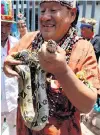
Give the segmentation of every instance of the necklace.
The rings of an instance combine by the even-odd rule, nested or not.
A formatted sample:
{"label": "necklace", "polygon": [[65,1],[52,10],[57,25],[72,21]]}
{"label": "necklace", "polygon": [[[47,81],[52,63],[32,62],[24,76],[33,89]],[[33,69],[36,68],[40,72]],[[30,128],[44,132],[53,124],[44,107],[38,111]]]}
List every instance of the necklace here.
{"label": "necklace", "polygon": [[[70,110],[68,107],[68,104],[71,104],[69,100],[62,94],[62,89],[58,88],[59,92],[57,92],[57,93],[52,90],[51,87],[50,83],[48,83],[47,90],[47,94],[49,103],[49,107],[50,111],[49,112],[49,116],[54,116],[58,118],[56,119],[63,119],[61,120],[67,119],[74,115],[75,109],[76,108],[72,106]],[[69,61],[73,47],[78,40],[82,39],[82,37],[78,37],[76,31],[77,30],[73,27],[71,28],[70,28],[67,34],[59,41],[58,45],[66,51],[66,61],[68,65]],[[35,39],[32,43],[32,49],[40,48],[44,41],[44,40],[41,33],[38,33]],[[49,73],[48,72],[47,77],[48,75],[49,74],[50,77],[54,80],[55,80],[54,74],[53,76],[51,73]],[[58,113],[57,115],[57,110],[61,111],[60,112],[60,114]],[[63,116],[63,113],[66,112],[66,115]],[[61,102],[60,104],[58,103]]]}

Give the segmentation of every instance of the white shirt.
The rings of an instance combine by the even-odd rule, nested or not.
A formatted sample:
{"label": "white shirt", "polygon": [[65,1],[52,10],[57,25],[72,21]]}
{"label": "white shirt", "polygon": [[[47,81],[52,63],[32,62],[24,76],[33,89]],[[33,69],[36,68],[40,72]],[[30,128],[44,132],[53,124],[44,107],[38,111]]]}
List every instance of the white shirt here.
{"label": "white shirt", "polygon": [[[17,106],[18,88],[18,84],[17,79],[16,77],[10,78],[5,75],[2,69],[3,68],[4,60],[7,55],[7,41],[4,47],[1,46],[1,110],[2,114],[4,112],[9,112],[16,108]],[[10,45],[10,48],[12,48],[17,41],[18,43],[18,39],[14,38],[16,37],[8,36],[9,41]]]}

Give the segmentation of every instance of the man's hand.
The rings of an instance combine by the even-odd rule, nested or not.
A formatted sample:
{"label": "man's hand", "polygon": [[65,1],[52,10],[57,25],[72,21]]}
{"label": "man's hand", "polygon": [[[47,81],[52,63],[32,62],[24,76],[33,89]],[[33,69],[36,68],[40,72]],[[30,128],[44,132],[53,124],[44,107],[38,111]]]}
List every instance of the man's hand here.
{"label": "man's hand", "polygon": [[11,77],[15,77],[13,76],[19,77],[18,73],[13,70],[12,67],[12,66],[22,64],[22,62],[18,60],[15,60],[14,57],[16,54],[15,52],[13,53],[12,54],[7,56],[4,62],[4,68],[3,66],[4,73],[7,75],[5,76]]}
{"label": "man's hand", "polygon": [[66,71],[67,66],[66,61],[66,54],[65,52],[61,47],[57,46],[57,51],[55,53],[51,53],[47,50],[47,46],[48,42],[45,42],[40,49],[38,53],[39,61],[42,68],[46,71],[51,73],[55,75],[59,75]]}

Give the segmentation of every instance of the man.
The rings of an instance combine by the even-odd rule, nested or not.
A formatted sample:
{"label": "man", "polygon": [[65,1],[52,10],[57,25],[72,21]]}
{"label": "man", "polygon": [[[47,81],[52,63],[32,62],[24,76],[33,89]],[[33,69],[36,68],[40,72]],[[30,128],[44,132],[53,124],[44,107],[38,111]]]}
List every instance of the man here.
{"label": "man", "polygon": [[[14,78],[9,78],[4,74],[3,69],[3,65],[5,57],[9,54],[9,50],[13,47],[14,47],[14,44],[18,42],[18,39],[10,35],[11,26],[13,23],[17,23],[14,20],[12,8],[11,3],[12,5],[11,1],[4,1],[2,0],[1,3],[1,72],[2,70],[1,75],[1,125],[3,124],[4,118],[5,116],[7,121],[7,122],[10,129],[10,135],[15,135],[16,133],[15,129],[16,121],[16,115],[17,101],[18,91],[18,87],[17,78],[13,77]],[[19,30],[22,29],[26,29],[26,26],[22,28],[20,26]],[[20,30],[20,34],[22,34],[21,32]],[[24,32],[23,36],[25,34]]]}
{"label": "man", "polygon": [[[57,0],[41,0],[40,5],[40,15],[39,19],[40,27],[40,32],[36,33],[37,32],[28,32],[24,37],[20,39],[19,43],[13,48],[10,50],[10,54],[6,58],[4,65],[4,70],[7,76],[11,77],[12,76],[18,76],[18,73],[13,70],[11,65],[21,64],[22,62],[18,60],[13,59],[14,55],[13,52],[20,52],[21,50],[28,49],[34,51],[35,49],[39,49],[38,56],[39,62],[41,66],[47,73],[47,85],[46,90],[42,83],[38,85],[40,89],[42,85],[44,87],[40,90],[45,89],[47,93],[49,108],[45,108],[49,110],[49,116],[45,116],[41,117],[41,110],[40,112],[41,105],[45,105],[47,104],[46,100],[38,104],[37,96],[41,98],[41,97],[35,94],[33,89],[33,95],[32,99],[36,99],[35,105],[38,106],[34,109],[38,111],[31,122],[30,115],[27,115],[29,113],[24,113],[25,115],[22,115],[23,111],[21,104],[20,99],[22,99],[20,93],[19,95],[17,117],[17,135],[76,135],[81,135],[80,120],[80,112],[85,112],[85,113],[90,111],[97,98],[97,94],[96,89],[100,87],[98,80],[97,64],[95,56],[92,45],[88,41],[84,40],[80,37],[78,37],[75,27],[78,19],[77,13],[77,9],[75,5],[75,1],[71,0],[67,1]],[[55,53],[50,53],[47,48],[48,40],[53,39],[57,44]],[[32,82],[32,87],[37,86],[37,84],[34,86],[34,74],[35,73],[31,72]],[[91,85],[87,86],[89,80],[93,84],[93,88]],[[82,81],[81,79],[81,75],[76,74],[76,73],[83,74]],[[54,88],[53,82],[57,87]],[[30,103],[30,97],[27,101]],[[42,124],[47,121],[46,125]],[[43,80],[41,78],[39,83]],[[25,95],[29,92],[28,90]],[[84,81],[83,79],[88,79]],[[91,74],[94,73],[94,75]]]}
{"label": "man", "polygon": [[92,44],[94,48],[96,57],[97,58],[97,62],[99,62],[100,52],[100,35],[95,35],[94,32],[94,27],[96,23],[97,22],[93,19],[82,18],[81,21],[81,36],[86,39],[90,41]]}

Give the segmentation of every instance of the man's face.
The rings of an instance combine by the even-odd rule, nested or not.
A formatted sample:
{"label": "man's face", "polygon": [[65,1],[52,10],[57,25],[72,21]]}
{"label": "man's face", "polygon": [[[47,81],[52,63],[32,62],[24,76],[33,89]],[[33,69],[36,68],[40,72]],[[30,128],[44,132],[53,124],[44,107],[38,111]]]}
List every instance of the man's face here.
{"label": "man's face", "polygon": [[82,28],[81,29],[81,36],[87,39],[90,39],[93,34],[92,30],[90,29],[92,28],[84,27]]}
{"label": "man's face", "polygon": [[43,2],[40,6],[41,13],[40,18],[40,30],[44,39],[47,40],[51,39],[57,41],[59,41],[67,32],[70,26],[73,21],[72,14],[71,16],[71,12],[70,10],[72,9],[67,9],[67,7],[61,5],[60,3],[56,2]]}
{"label": "man's face", "polygon": [[6,40],[10,32],[11,24],[10,22],[1,22],[1,41],[2,41]]}

